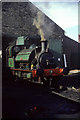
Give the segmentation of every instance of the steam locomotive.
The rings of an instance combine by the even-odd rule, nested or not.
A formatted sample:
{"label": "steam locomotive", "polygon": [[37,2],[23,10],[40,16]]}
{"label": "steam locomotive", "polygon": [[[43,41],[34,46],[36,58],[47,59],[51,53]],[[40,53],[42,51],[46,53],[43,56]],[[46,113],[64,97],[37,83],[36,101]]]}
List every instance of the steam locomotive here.
{"label": "steam locomotive", "polygon": [[58,62],[60,61],[54,57],[54,51],[49,48],[49,42],[46,40],[40,41],[40,45],[32,44],[29,46],[27,46],[28,44],[29,39],[27,37],[21,36],[22,37],[18,37],[16,41],[12,42],[6,49],[6,60],[7,66],[11,71],[14,77],[15,75],[16,79],[20,79],[19,78],[31,81],[32,82],[36,82],[44,84],[45,82],[46,81],[49,85],[50,81],[54,81],[54,78],[59,77],[57,76],[67,75],[69,72],[68,68],[66,66],[63,68],[62,69],[59,65],[58,67],[57,61]]}

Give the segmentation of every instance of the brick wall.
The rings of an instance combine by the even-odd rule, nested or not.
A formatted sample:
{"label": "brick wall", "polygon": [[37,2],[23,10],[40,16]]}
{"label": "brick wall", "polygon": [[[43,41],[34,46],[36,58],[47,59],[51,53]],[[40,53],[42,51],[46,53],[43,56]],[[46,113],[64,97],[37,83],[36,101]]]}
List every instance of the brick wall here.
{"label": "brick wall", "polygon": [[[33,25],[33,21],[36,16],[37,16],[37,12],[40,11],[40,10],[31,3],[29,2],[5,2],[3,3],[2,4],[2,17],[3,15],[2,20],[3,18],[2,22],[3,22],[2,28],[3,34],[7,34],[17,36],[24,35],[28,36],[26,35],[34,36],[38,35],[38,31],[36,27],[34,26]],[[41,14],[44,14],[45,26],[48,26],[48,30],[49,28],[49,24],[51,27],[52,28],[48,31],[51,31],[51,35],[53,35],[53,37],[57,35],[63,35],[64,33],[64,31],[55,23],[47,16],[43,13]]]}

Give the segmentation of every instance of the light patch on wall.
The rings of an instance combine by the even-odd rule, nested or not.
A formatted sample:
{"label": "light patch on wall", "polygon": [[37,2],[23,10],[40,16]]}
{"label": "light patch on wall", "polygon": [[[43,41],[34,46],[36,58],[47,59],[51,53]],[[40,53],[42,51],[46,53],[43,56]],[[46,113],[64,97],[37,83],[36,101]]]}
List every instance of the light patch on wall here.
{"label": "light patch on wall", "polygon": [[2,58],[2,50],[0,50],[0,58]]}

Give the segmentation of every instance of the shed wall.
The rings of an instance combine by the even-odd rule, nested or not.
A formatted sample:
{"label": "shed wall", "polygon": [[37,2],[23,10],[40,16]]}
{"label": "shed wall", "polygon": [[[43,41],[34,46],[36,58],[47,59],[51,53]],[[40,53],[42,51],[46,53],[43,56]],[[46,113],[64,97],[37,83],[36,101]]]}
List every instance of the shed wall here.
{"label": "shed wall", "polygon": [[67,58],[67,63],[69,68],[74,69],[79,68],[79,55],[80,57],[79,52],[79,43],[73,40],[66,36],[64,36],[63,41],[63,53],[65,53]]}

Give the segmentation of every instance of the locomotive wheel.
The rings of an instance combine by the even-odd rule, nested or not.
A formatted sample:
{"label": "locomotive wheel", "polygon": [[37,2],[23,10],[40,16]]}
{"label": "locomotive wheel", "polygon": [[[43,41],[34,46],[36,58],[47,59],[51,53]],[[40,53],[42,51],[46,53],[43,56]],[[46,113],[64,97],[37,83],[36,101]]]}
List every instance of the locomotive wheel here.
{"label": "locomotive wheel", "polygon": [[58,80],[59,82],[59,76],[54,76],[52,80],[52,86],[57,89],[59,89]]}
{"label": "locomotive wheel", "polygon": [[14,82],[18,82],[20,80],[18,76],[14,76],[13,78]]}
{"label": "locomotive wheel", "polygon": [[49,86],[50,80],[50,78],[43,78],[43,82],[44,86]]}
{"label": "locomotive wheel", "polygon": [[44,73],[44,70],[42,68],[38,68],[36,74],[37,76],[42,77]]}
{"label": "locomotive wheel", "polygon": [[67,67],[66,66],[63,70],[63,74],[66,75],[68,75],[69,71],[69,68]]}

